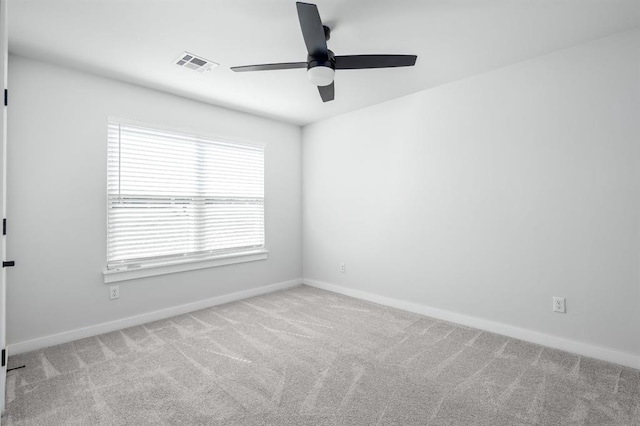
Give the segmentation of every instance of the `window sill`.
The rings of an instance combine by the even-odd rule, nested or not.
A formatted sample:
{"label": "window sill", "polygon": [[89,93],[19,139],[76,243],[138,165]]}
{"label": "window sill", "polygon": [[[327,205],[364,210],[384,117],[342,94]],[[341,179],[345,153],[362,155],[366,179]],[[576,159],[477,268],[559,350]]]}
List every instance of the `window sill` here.
{"label": "window sill", "polygon": [[125,268],[121,269],[105,270],[103,272],[105,284],[122,281],[187,271],[208,268],[267,259],[269,250],[263,249],[246,252],[221,255],[205,259],[201,259],[168,263],[157,265],[149,265],[131,269]]}

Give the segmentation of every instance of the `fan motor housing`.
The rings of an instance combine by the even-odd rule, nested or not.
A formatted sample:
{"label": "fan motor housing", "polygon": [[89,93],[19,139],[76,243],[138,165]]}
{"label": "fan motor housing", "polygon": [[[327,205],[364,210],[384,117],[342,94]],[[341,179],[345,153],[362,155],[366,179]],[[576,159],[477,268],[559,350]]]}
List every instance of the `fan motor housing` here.
{"label": "fan motor housing", "polygon": [[307,66],[307,75],[310,82],[317,86],[327,86],[333,83],[335,72],[335,58],[333,52],[328,51],[328,59],[320,59],[309,56]]}
{"label": "fan motor housing", "polygon": [[309,69],[320,66],[328,67],[335,70],[335,57],[334,53],[330,50],[328,50],[328,59],[321,59],[308,56],[307,60],[308,64],[307,69]]}

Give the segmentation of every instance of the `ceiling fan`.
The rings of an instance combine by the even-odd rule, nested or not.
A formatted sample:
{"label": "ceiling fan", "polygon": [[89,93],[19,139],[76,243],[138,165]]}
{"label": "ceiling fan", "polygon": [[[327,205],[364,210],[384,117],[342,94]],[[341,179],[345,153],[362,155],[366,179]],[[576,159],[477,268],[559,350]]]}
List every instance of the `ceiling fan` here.
{"label": "ceiling fan", "polygon": [[231,69],[236,72],[275,70],[306,68],[309,80],[317,86],[323,102],[333,101],[335,93],[334,78],[335,70],[344,69],[358,69],[381,68],[413,66],[417,60],[417,55],[354,55],[336,56],[327,46],[327,42],[330,38],[330,28],[323,25],[316,5],[300,2],[296,2],[297,12],[308,54],[306,62],[294,62],[253,65],[232,67]]}

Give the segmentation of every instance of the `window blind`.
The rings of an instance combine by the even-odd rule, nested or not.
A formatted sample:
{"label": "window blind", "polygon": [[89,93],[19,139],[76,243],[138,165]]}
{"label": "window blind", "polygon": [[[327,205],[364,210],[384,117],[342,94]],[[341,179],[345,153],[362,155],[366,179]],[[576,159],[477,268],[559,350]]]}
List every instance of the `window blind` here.
{"label": "window blind", "polygon": [[139,266],[213,257],[219,254],[242,252],[264,247],[264,148],[260,146],[223,142],[202,137],[114,122],[108,122],[108,202],[107,269]]}

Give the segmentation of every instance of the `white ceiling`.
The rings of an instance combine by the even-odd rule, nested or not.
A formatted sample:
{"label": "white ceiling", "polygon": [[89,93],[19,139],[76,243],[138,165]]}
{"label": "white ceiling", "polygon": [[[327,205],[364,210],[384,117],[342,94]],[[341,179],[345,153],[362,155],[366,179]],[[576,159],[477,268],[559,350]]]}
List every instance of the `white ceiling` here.
{"label": "white ceiling", "polygon": [[[333,28],[329,46],[336,54],[397,53],[418,55],[416,67],[375,70],[339,70],[336,75],[336,101],[322,104],[316,88],[307,81],[304,69],[234,74],[228,67],[262,63],[306,61],[306,53],[293,0],[9,0],[10,51],[223,106],[298,124],[304,124],[480,73],[583,42],[640,26],[640,0],[316,0],[323,22]],[[202,74],[173,65],[171,61],[185,50],[222,64],[210,73]]]}

